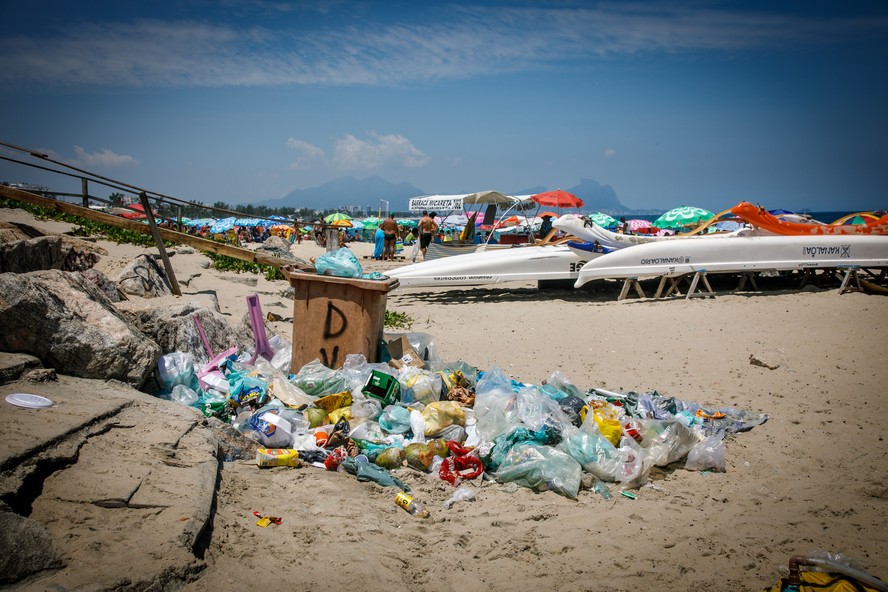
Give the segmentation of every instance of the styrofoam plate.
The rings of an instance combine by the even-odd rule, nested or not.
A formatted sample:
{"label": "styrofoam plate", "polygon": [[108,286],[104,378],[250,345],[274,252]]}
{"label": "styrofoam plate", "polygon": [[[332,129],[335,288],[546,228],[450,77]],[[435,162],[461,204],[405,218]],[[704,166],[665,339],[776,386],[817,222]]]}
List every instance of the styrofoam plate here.
{"label": "styrofoam plate", "polygon": [[38,395],[22,393],[13,393],[5,397],[6,402],[16,406],[28,408],[47,408],[53,406],[53,402],[48,398]]}

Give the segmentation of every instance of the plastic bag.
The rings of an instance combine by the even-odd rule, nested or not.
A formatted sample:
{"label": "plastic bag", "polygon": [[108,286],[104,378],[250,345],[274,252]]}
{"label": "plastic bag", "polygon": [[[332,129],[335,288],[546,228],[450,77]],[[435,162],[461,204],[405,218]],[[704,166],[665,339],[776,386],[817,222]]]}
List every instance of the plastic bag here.
{"label": "plastic bag", "polygon": [[546,386],[556,389],[565,396],[572,396],[583,399],[583,395],[577,387],[572,383],[558,370],[556,370],[546,379]]}
{"label": "plastic bag", "polygon": [[262,407],[267,401],[268,384],[261,379],[242,372],[233,372],[228,376],[229,388],[229,400],[234,408],[249,405],[254,407]]}
{"label": "plastic bag", "polygon": [[406,337],[411,346],[417,353],[423,361],[431,364],[440,363],[441,359],[434,344],[434,336],[428,333],[416,332],[402,333],[386,334],[385,339],[387,342],[396,340],[403,336]]}
{"label": "plastic bag", "polygon": [[352,251],[346,247],[343,247],[338,249],[324,254],[316,258],[315,263],[316,272],[320,275],[329,275],[348,278],[358,278],[362,277],[363,271],[359,261]]}
{"label": "plastic bag", "polygon": [[498,436],[514,429],[520,422],[517,413],[516,394],[513,389],[510,382],[499,368],[494,368],[483,375],[476,385],[476,394],[474,408],[477,421],[476,429],[483,440],[492,441]]}
{"label": "plastic bag", "polygon": [[475,491],[471,487],[461,486],[454,491],[453,495],[444,502],[443,505],[445,509],[449,509],[456,503],[462,501],[472,501],[476,499]]}
{"label": "plastic bag", "polygon": [[411,420],[411,411],[402,405],[389,405],[383,411],[379,419],[379,426],[388,433],[397,434],[402,434],[410,431],[411,427],[410,418]]}
{"label": "plastic bag", "polygon": [[716,472],[726,472],[726,448],[723,440],[720,435],[713,435],[707,437],[700,441],[689,451],[685,465],[685,469],[697,471],[712,470]]}
{"label": "plastic bag", "polygon": [[425,436],[434,436],[446,428],[452,425],[465,426],[465,414],[462,407],[457,403],[449,401],[437,401],[426,406],[421,413],[422,417],[425,422]]}
{"label": "plastic bag", "polygon": [[572,499],[576,499],[580,486],[582,470],[579,463],[567,454],[549,446],[543,446],[532,444],[518,444],[512,448],[497,471],[497,478],[503,482],[511,482],[539,491],[551,490]]}
{"label": "plastic bag", "polygon": [[315,397],[341,392],[347,388],[346,380],[344,373],[329,368],[323,365],[318,358],[302,367],[290,380],[294,384],[310,396]]}
{"label": "plastic bag", "polygon": [[584,470],[603,480],[612,482],[619,481],[632,481],[638,477],[642,469],[641,456],[628,446],[617,448],[606,438],[602,436],[594,421],[585,423],[581,429],[571,428],[564,433],[562,442],[556,448],[568,454],[578,462]]}
{"label": "plastic bag", "polygon": [[399,381],[402,385],[402,400],[404,400],[405,386],[408,394],[412,393],[412,400],[427,404],[439,401],[441,397],[442,381],[441,377],[436,374],[432,374],[426,370],[421,369],[410,366],[405,366],[400,373]]}
{"label": "plastic bag", "polygon": [[308,422],[300,412],[283,407],[279,402],[274,402],[259,409],[237,427],[238,431],[266,447],[273,448],[289,448],[296,433],[302,435],[308,431]]}
{"label": "plastic bag", "polygon": [[530,430],[537,431],[546,426],[554,427],[559,431],[571,423],[555,401],[543,394],[537,387],[530,386],[519,389],[516,397],[518,416],[525,426]]}
{"label": "plastic bag", "polygon": [[184,385],[195,391],[200,391],[200,386],[195,372],[193,356],[191,353],[177,352],[173,352],[160,357],[157,362],[157,366],[160,384],[166,390],[170,390],[177,385]]}
{"label": "plastic bag", "polygon": [[171,399],[176,401],[183,405],[190,406],[195,406],[199,400],[199,394],[191,388],[182,384],[177,384],[172,388]]}

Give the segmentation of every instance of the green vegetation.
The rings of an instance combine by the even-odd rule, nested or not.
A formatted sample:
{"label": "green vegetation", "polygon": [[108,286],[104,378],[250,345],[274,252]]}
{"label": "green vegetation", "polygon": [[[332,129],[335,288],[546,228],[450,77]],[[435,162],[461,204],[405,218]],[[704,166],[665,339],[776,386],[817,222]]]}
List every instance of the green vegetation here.
{"label": "green vegetation", "polygon": [[414,319],[406,313],[387,310],[385,312],[384,325],[386,328],[393,329],[410,329],[414,321]]}
{"label": "green vegetation", "polygon": [[281,271],[276,266],[263,265],[249,262],[224,255],[212,253],[205,253],[213,261],[212,268],[221,271],[232,271],[238,273],[242,273],[247,272],[249,273],[262,274],[268,281],[285,279]]}

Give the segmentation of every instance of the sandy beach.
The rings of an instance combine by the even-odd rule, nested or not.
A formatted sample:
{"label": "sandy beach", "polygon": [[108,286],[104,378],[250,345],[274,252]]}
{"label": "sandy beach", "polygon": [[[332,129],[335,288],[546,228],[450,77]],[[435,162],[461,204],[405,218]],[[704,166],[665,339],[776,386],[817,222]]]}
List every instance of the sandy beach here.
{"label": "sandy beach", "polygon": [[[473,288],[397,289],[388,295],[388,309],[410,315],[413,331],[431,334],[443,360],[461,360],[485,370],[496,368],[526,382],[539,383],[558,370],[583,391],[595,387],[618,391],[656,392],[713,407],[733,407],[769,415],[768,422],[727,440],[727,472],[687,472],[681,462],[653,471],[651,483],[637,490],[635,500],[618,495],[607,501],[593,491],[581,491],[578,500],[491,482],[471,482],[477,499],[443,508],[453,488],[435,477],[406,468],[395,472],[432,511],[429,521],[415,518],[394,505],[395,490],[311,467],[260,470],[248,460],[223,463],[213,522],[203,557],[206,567],[184,591],[265,589],[464,590],[759,590],[776,584],[790,556],[823,550],[856,558],[871,574],[888,579],[888,399],[887,298],[861,293],[840,294],[835,286],[719,294],[715,299],[615,300],[620,285],[599,283],[590,291],[539,290],[530,283]],[[272,327],[285,338],[292,338],[292,302],[282,295],[288,283],[209,269],[204,254],[176,253],[171,260],[185,298],[214,296],[232,324],[245,316],[245,296],[258,293],[263,311],[284,317]],[[144,248],[98,240],[107,251],[96,267],[112,278]],[[19,210],[0,210],[0,219],[30,224],[48,233],[66,231],[71,225],[37,220]],[[385,271],[410,261],[380,262],[369,259],[371,243],[350,244],[367,271]],[[304,243],[292,247],[292,253],[307,260],[324,253],[316,244]],[[280,526],[257,528],[254,511],[283,518]],[[751,356],[774,368],[750,364]]]}

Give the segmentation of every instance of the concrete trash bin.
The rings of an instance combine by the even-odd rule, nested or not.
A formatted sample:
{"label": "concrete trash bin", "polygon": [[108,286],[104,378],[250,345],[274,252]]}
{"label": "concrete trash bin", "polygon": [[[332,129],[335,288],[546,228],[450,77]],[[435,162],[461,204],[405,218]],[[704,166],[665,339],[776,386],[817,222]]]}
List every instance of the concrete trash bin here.
{"label": "concrete trash bin", "polygon": [[295,290],[294,303],[291,372],[295,373],[308,362],[318,359],[326,366],[334,369],[342,366],[347,354],[363,354],[369,362],[378,362],[378,345],[383,336],[384,321],[387,293],[399,285],[398,279],[370,280],[321,275],[300,270],[291,265],[280,269]]}

